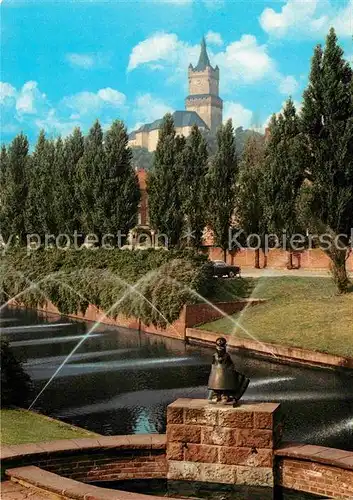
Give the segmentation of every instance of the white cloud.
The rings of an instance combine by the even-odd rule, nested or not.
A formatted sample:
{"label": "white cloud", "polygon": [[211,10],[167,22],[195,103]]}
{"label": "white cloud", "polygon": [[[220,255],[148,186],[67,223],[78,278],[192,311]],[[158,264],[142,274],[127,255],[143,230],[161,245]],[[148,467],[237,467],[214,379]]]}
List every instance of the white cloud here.
{"label": "white cloud", "polygon": [[224,122],[231,118],[234,126],[236,128],[241,126],[246,129],[250,128],[251,124],[252,124],[253,112],[245,107],[241,104],[237,102],[230,101],[226,101],[224,104],[224,109],[223,120]]}
{"label": "white cloud", "polygon": [[178,39],[176,34],[157,33],[137,44],[131,51],[128,67],[128,71],[133,70],[142,64],[159,61],[164,61],[170,57],[172,57],[178,47]]}
{"label": "white cloud", "polygon": [[279,91],[283,94],[287,95],[291,95],[295,94],[298,89],[299,85],[297,81],[293,76],[289,75],[281,78],[279,84]]}
{"label": "white cloud", "polygon": [[[281,86],[281,93],[287,93],[288,89],[294,92],[296,85],[294,77],[282,75],[276,67],[276,63],[268,53],[268,46],[264,44],[259,44],[255,36],[246,33],[238,40],[232,42],[219,52],[214,52],[208,48],[211,64],[219,66],[221,75],[220,82],[221,91],[223,95],[231,91],[240,84],[252,84],[266,79],[276,85]],[[186,85],[186,69],[190,63],[196,65],[200,52],[200,45],[191,45],[179,39],[176,34],[156,33],[135,46],[131,51],[128,69],[130,71],[142,66],[155,70],[165,70],[169,72],[165,82],[177,82],[182,85]],[[219,34],[211,32],[212,36]]]}
{"label": "white cloud", "polygon": [[[234,81],[253,82],[261,79],[273,71],[274,63],[268,53],[267,46],[258,44],[256,37],[247,34],[242,36],[240,40],[230,43],[222,52],[214,53],[208,48],[208,53],[213,64],[219,66],[221,71],[221,83],[223,90],[228,87],[230,82]],[[128,72],[142,65],[146,65],[151,68],[151,64],[158,63],[159,67],[168,68],[171,72],[171,80],[181,76],[185,80],[185,72],[190,62],[196,65],[200,51],[200,44],[193,46],[179,39],[176,34],[156,33],[134,47],[130,55]]]}
{"label": "white cloud", "polygon": [[62,105],[72,110],[75,117],[79,113],[80,116],[99,112],[104,107],[120,108],[124,106],[126,100],[126,96],[118,91],[108,87],[98,91],[97,93],[85,91],[69,96],[63,98],[61,102]]}
{"label": "white cloud", "polygon": [[37,81],[27,81],[23,86],[21,90],[17,93],[16,106],[16,110],[19,115],[30,114],[36,114],[38,110],[42,109],[48,105],[46,95],[39,90]]}
{"label": "white cloud", "polygon": [[266,32],[276,37],[282,37],[288,34],[299,36],[325,35],[331,26],[335,28],[338,35],[343,36],[352,36],[353,0],[346,0],[346,3],[327,0],[287,0],[285,4],[279,12],[271,8],[265,8],[261,14],[259,19],[262,27]]}
{"label": "white cloud", "polygon": [[78,120],[79,116],[78,114],[73,120],[71,115],[69,119],[62,118],[64,117],[58,118],[56,109],[51,108],[45,116],[36,119],[34,123],[40,129],[44,129],[47,133],[57,135],[67,136],[72,132],[75,127],[82,127],[82,123]]}
{"label": "white cloud", "polygon": [[85,131],[97,117],[105,124],[110,124],[116,117],[117,110],[121,113],[126,112],[126,96],[117,90],[107,87],[94,92],[83,92],[70,96],[66,96],[54,105],[49,102],[46,95],[40,90],[37,81],[28,81],[18,90],[10,84],[5,82],[0,82],[0,96],[2,127],[3,134],[13,135],[23,129],[24,123],[28,132],[33,131],[37,133],[39,128],[43,128],[47,132],[55,135],[60,134],[65,136],[71,132],[73,128],[79,126]]}
{"label": "white cloud", "polygon": [[214,55],[213,60],[214,64],[218,64],[220,68],[222,76],[221,83],[228,85],[235,81],[241,81],[247,83],[254,82],[260,80],[274,71],[275,64],[268,53],[266,45],[259,45],[255,36],[247,34],[244,34],[240,39],[229,44],[224,51]]}
{"label": "white cloud", "polygon": [[72,66],[76,66],[80,67],[84,69],[89,69],[93,67],[94,65],[94,58],[92,55],[86,54],[70,53],[66,55],[66,59]]}
{"label": "white cloud", "polygon": [[211,45],[215,45],[219,46],[223,45],[223,41],[221,36],[219,33],[211,31],[208,31],[208,32],[205,37],[207,43]]}
{"label": "white cloud", "polygon": [[16,96],[16,89],[11,85],[5,82],[0,82],[0,103],[5,105],[6,101],[10,100]]}
{"label": "white cloud", "polygon": [[65,55],[65,60],[73,67],[77,67],[85,70],[89,70],[95,68],[100,68],[104,67],[109,66],[109,62],[110,56],[109,54],[93,53],[69,53]]}
{"label": "white cloud", "polygon": [[167,104],[162,100],[153,96],[148,93],[139,95],[136,99],[133,114],[137,122],[136,123],[132,130],[136,130],[138,128],[143,124],[152,122],[157,119],[161,118],[168,112],[172,113],[175,110]]}

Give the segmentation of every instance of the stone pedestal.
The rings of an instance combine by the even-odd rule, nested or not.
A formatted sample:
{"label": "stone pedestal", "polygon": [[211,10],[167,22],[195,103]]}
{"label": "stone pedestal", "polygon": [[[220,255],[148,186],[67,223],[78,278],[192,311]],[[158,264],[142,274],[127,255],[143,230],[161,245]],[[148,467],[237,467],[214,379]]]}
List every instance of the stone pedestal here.
{"label": "stone pedestal", "polygon": [[273,486],[273,450],[280,443],[282,429],[279,413],[279,404],[266,403],[256,404],[241,404],[234,408],[230,405],[212,404],[207,400],[193,399],[179,399],[167,407],[167,445],[168,479],[177,480],[186,480],[230,484],[261,486]]}

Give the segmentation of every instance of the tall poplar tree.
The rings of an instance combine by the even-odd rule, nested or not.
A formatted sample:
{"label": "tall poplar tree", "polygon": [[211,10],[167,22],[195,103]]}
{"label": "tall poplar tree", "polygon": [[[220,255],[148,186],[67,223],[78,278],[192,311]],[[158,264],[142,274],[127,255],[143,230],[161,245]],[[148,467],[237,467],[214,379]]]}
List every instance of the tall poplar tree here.
{"label": "tall poplar tree", "polygon": [[349,242],[353,225],[353,72],[348,62],[343,58],[343,51],[338,44],[334,29],[330,29],[324,50],[317,45],[312,59],[309,83],[304,95],[301,124],[305,139],[305,144],[310,160],[308,171],[311,186],[307,200],[309,220],[312,229],[320,235],[326,234],[330,235],[331,243],[325,250],[331,259],[333,276],[340,292],[346,292],[349,284],[346,268],[346,261],[349,251]]}
{"label": "tall poplar tree", "polygon": [[84,138],[80,128],[78,126],[66,139],[64,144],[65,160],[65,170],[64,170],[67,181],[66,182],[67,188],[65,193],[66,203],[67,230],[70,234],[80,229],[80,200],[78,196],[79,192],[77,186],[79,181],[78,164],[84,152]]}
{"label": "tall poplar tree", "polygon": [[105,233],[117,234],[119,230],[126,235],[136,225],[140,195],[137,176],[132,166],[132,152],[128,145],[128,137],[126,128],[121,121],[115,121],[105,135],[104,145],[105,157],[105,163],[100,182],[103,188],[98,192],[97,205],[99,210],[100,226]]}
{"label": "tall poplar tree", "polygon": [[56,234],[55,214],[53,209],[54,205],[54,201],[53,168],[55,156],[55,147],[53,141],[46,139],[43,129],[39,135],[30,163],[30,167],[28,170],[28,193],[26,207],[26,229],[27,233],[36,233],[42,238],[47,234]]}
{"label": "tall poplar tree", "polygon": [[1,182],[2,186],[1,193],[1,231],[8,239],[11,235],[21,241],[25,241],[25,222],[24,217],[27,194],[27,174],[29,158],[28,149],[29,151],[29,144],[26,136],[21,133],[14,138],[7,151],[3,148],[1,153],[2,171],[2,177]]}
{"label": "tall poplar tree", "polygon": [[255,254],[255,268],[260,268],[260,248],[264,251],[264,267],[266,267],[267,256],[265,252],[265,243],[266,225],[264,217],[264,211],[262,195],[263,183],[264,156],[265,150],[264,138],[259,134],[254,133],[246,140],[242,157],[239,167],[238,187],[236,211],[240,226],[247,237],[251,234],[259,236],[255,241],[250,243],[256,247]]}
{"label": "tall poplar tree", "polygon": [[217,132],[217,150],[213,158],[207,174],[207,190],[206,205],[208,208],[208,220],[214,236],[214,243],[223,249],[224,255],[224,260],[226,260],[226,253],[229,246],[229,230],[233,224],[233,218],[236,201],[236,192],[237,194],[236,182],[238,171],[234,131],[232,121],[228,120],[225,125],[221,125]]}
{"label": "tall poplar tree", "polygon": [[163,119],[158,142],[155,154],[153,167],[149,173],[147,180],[147,185],[149,204],[149,212],[151,227],[158,232],[162,233],[168,237],[168,241],[171,246],[179,245],[182,232],[183,220],[179,190],[180,166],[180,156],[185,141],[176,137],[173,119],[171,114],[167,114]]}
{"label": "tall poplar tree", "polygon": [[102,234],[103,229],[100,224],[102,219],[101,214],[101,208],[96,204],[100,193],[103,188],[102,183],[102,175],[105,164],[105,157],[103,145],[103,134],[101,126],[98,120],[96,120],[85,139],[84,148],[84,152],[78,164],[77,181],[76,185],[77,189],[76,195],[80,206],[80,229],[84,234],[93,233],[99,236]]}
{"label": "tall poplar tree", "polygon": [[288,258],[287,269],[293,269],[292,254],[292,239],[293,235],[304,231],[299,224],[296,209],[300,190],[303,183],[306,164],[300,133],[299,121],[293,101],[289,99],[286,103],[283,110],[278,117],[274,115],[271,120],[269,128],[269,139],[267,144],[263,174],[263,190],[262,195],[264,216],[269,232],[277,235],[278,239],[288,252]]}
{"label": "tall poplar tree", "polygon": [[207,143],[203,136],[196,125],[194,125],[183,149],[180,155],[180,179],[179,183],[181,204],[184,222],[184,229],[186,237],[186,244],[199,248],[202,243],[202,236],[204,228],[206,224],[206,218],[204,201],[206,192],[205,179],[208,167],[207,163],[208,159]]}

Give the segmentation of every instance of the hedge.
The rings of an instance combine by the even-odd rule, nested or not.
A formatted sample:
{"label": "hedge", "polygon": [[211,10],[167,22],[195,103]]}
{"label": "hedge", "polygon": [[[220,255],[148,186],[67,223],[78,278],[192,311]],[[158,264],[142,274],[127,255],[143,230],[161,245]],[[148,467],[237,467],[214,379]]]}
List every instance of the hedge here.
{"label": "hedge", "polygon": [[184,304],[197,301],[197,293],[207,297],[212,286],[212,275],[211,268],[206,256],[185,251],[154,249],[132,251],[116,249],[112,250],[98,249],[67,250],[43,249],[29,252],[24,248],[15,248],[6,252],[2,259],[0,267],[1,291],[1,301],[5,302],[14,296],[27,307],[41,306],[49,299],[63,314],[84,313],[89,304],[93,304],[110,316],[115,317],[120,313],[140,319],[145,324],[152,324],[163,328],[177,319]]}

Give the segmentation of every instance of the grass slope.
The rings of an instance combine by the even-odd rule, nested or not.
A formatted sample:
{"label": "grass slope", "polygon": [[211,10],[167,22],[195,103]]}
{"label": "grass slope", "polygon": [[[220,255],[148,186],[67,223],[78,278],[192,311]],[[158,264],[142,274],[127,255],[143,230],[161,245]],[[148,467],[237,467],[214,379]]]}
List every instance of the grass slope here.
{"label": "grass slope", "polygon": [[65,423],[58,421],[37,413],[24,410],[0,409],[1,429],[1,435],[0,439],[2,445],[10,445],[64,439],[69,439],[85,437],[93,437],[98,435],[83,429],[77,428]]}
{"label": "grass slope", "polygon": [[[262,277],[219,282],[216,287],[213,300],[230,300],[233,293],[233,299],[247,296],[269,299],[266,303],[248,308],[245,312],[236,314],[232,316],[255,337],[264,342],[269,342],[298,347],[344,356],[353,356],[353,291],[345,295],[337,295],[335,286],[330,278],[298,277]],[[224,318],[216,321],[202,325],[199,328],[227,334],[232,334],[242,337],[248,337],[244,331],[235,327],[231,320]]]}

